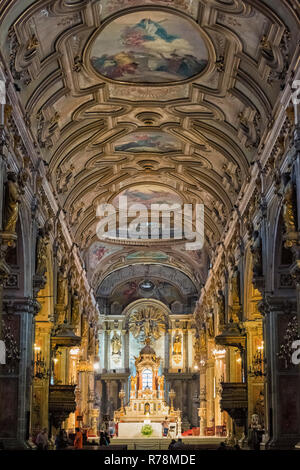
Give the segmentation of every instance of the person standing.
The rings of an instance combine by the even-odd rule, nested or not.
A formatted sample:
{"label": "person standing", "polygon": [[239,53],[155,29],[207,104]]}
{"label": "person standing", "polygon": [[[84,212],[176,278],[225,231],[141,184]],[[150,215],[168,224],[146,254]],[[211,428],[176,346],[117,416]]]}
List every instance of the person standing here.
{"label": "person standing", "polygon": [[39,432],[36,439],[36,443],[38,450],[48,450],[48,433],[47,428],[45,428]]}
{"label": "person standing", "polygon": [[81,428],[76,428],[76,432],[74,442],[74,448],[78,450],[83,448],[83,435],[80,429]]}
{"label": "person standing", "polygon": [[167,417],[166,417],[162,424],[163,430],[163,437],[167,437],[168,435],[169,427],[169,423]]}

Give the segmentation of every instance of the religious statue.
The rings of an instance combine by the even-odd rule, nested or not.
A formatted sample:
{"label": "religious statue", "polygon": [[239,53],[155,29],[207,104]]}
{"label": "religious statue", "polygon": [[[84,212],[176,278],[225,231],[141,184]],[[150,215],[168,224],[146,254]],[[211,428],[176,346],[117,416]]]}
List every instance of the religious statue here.
{"label": "religious statue", "polygon": [[219,290],[218,292],[217,301],[218,309],[218,313],[219,325],[221,326],[225,324],[225,298],[222,290]]}
{"label": "religious statue", "polygon": [[229,315],[230,321],[232,321],[235,323],[239,323],[240,319],[241,310],[240,297],[240,274],[237,266],[235,266],[231,277],[231,305],[229,308]]}
{"label": "religious statue", "polygon": [[36,249],[36,275],[39,276],[43,276],[46,274],[47,268],[47,254],[48,236],[48,232],[46,227],[38,229],[38,235]]}
{"label": "religious statue", "polygon": [[131,391],[135,391],[136,390],[137,380],[137,376],[133,377],[131,377]]}
{"label": "religious statue", "polygon": [[213,314],[210,314],[207,321],[207,329],[209,337],[212,338],[214,337],[214,319]]}
{"label": "religious statue", "polygon": [[61,266],[58,271],[57,280],[57,304],[65,304],[65,298],[67,283],[67,279],[64,274],[64,270]]}
{"label": "religious statue", "polygon": [[160,390],[164,390],[164,376],[159,376],[158,379],[158,384],[160,388]]}
{"label": "religious statue", "polygon": [[286,234],[296,233],[295,204],[295,192],[294,185],[290,174],[285,173],[284,177],[285,187],[283,197],[284,204],[283,209],[283,216]]}
{"label": "religious statue", "polygon": [[77,291],[74,291],[72,298],[72,308],[71,313],[72,323],[73,327],[77,328],[79,326],[80,318],[80,300]]}
{"label": "religious statue", "polygon": [[19,186],[17,182],[17,176],[14,172],[9,172],[7,176],[8,179],[6,189],[5,211],[4,214],[4,231],[10,232],[12,233],[16,233],[16,225],[18,220],[20,199],[20,193]]}
{"label": "religious statue", "polygon": [[262,246],[261,239],[260,235],[258,231],[254,231],[252,239],[252,243],[251,250],[253,262],[253,277],[260,276],[262,275]]}
{"label": "religious statue", "polygon": [[145,416],[146,414],[150,414],[150,404],[148,403],[146,403],[144,407],[144,412]]}
{"label": "religious statue", "polygon": [[182,347],[181,338],[182,337],[178,334],[177,333],[174,339],[173,346],[173,354],[176,355],[181,355]]}
{"label": "religious statue", "polygon": [[119,335],[115,332],[112,338],[111,339],[111,346],[112,354],[120,356],[121,354],[121,339]]}

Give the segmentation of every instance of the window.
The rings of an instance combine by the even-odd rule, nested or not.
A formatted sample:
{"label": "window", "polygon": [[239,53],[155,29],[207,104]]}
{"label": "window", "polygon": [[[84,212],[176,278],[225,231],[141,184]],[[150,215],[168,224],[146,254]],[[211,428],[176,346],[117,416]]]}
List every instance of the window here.
{"label": "window", "polygon": [[142,373],[142,386],[143,390],[147,389],[151,389],[152,391],[152,370],[150,369],[144,369]]}

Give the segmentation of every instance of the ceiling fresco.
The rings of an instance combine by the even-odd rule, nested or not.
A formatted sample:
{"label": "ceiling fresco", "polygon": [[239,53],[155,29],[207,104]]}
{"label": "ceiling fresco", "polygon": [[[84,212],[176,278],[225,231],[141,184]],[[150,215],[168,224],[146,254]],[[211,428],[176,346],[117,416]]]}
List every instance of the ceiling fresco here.
{"label": "ceiling fresco", "polygon": [[206,67],[208,62],[208,52],[198,29],[195,24],[180,16],[162,11],[144,10],[120,16],[103,28],[95,40],[91,50],[91,62],[96,71],[104,77],[125,82],[144,83],[160,83],[186,80],[201,73]]}
{"label": "ceiling fresco", "polygon": [[161,186],[148,184],[142,184],[144,185],[133,186],[122,191],[117,197],[113,199],[112,204],[118,207],[120,197],[127,197],[128,205],[133,204],[138,204],[140,203],[145,205],[147,209],[150,209],[152,204],[162,204],[164,203],[172,205],[173,204],[182,204],[182,198],[175,192]]}
{"label": "ceiling fresco", "polygon": [[[279,106],[278,97],[285,84],[292,80],[291,71],[298,59],[295,53],[299,39],[297,14],[292,0],[274,2],[268,0],[59,0],[34,2],[30,0],[3,0],[0,7],[1,25],[0,35],[1,49],[9,66],[10,82],[9,87],[17,92],[25,117],[19,125],[30,132],[39,152],[40,162],[58,205],[63,212],[73,240],[79,246],[86,265],[91,284],[95,290],[123,266],[134,268],[143,264],[178,269],[199,289],[203,285],[219,244],[228,232],[232,219],[243,196],[255,161],[262,150],[262,142],[267,140]],[[164,240],[101,242],[96,235],[97,224],[96,209],[100,203],[117,203],[120,195],[126,195],[129,201],[143,203],[148,207],[153,203],[204,204],[205,244],[201,251],[187,252],[182,242]]]}
{"label": "ceiling fresco", "polygon": [[135,133],[131,133],[122,138],[114,144],[114,150],[117,152],[125,152],[138,153],[149,152],[156,153],[179,152],[181,149],[181,145],[180,141],[176,138],[172,136],[162,132],[137,132]]}

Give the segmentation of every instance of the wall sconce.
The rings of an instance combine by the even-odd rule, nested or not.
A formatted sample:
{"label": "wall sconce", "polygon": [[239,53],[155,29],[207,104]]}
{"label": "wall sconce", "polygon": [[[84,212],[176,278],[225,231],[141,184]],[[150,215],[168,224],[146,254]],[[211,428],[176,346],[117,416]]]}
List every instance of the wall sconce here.
{"label": "wall sconce", "polygon": [[220,359],[225,358],[226,353],[226,349],[220,350],[214,349],[212,352],[213,356],[217,359]]}

